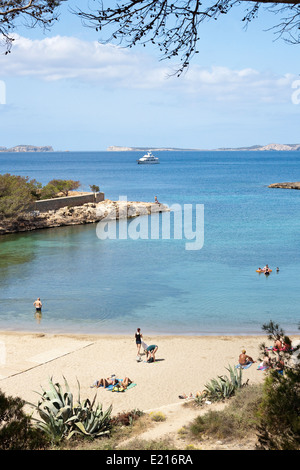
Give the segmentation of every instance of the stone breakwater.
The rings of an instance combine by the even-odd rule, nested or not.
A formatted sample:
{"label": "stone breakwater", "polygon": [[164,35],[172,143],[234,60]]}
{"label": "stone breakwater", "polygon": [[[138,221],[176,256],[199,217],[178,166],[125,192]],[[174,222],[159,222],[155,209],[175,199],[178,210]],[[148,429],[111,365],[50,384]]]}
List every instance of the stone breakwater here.
{"label": "stone breakwater", "polygon": [[272,188],[276,188],[291,189],[295,189],[299,190],[300,188],[300,182],[284,182],[282,183],[277,183],[271,184],[267,187]]}
{"label": "stone breakwater", "polygon": [[23,232],[55,227],[77,225],[81,225],[99,222],[104,219],[111,220],[129,218],[156,213],[169,211],[168,205],[145,202],[115,201],[105,200],[99,203],[87,203],[81,206],[69,207],[64,207],[57,210],[52,210],[40,213],[36,211],[25,214],[14,220],[10,220],[0,221],[0,235]]}
{"label": "stone breakwater", "polygon": [[104,219],[111,220],[137,217],[143,215],[148,215],[160,212],[166,212],[170,210],[167,205],[148,202],[113,201],[107,200],[97,203],[89,203],[73,207],[63,207],[57,210],[52,210],[40,213],[36,211],[24,214],[17,219],[13,220],[0,221],[0,235],[10,234],[8,233],[27,232],[33,230],[56,227],[61,227],[69,225],[81,225],[99,222]]}

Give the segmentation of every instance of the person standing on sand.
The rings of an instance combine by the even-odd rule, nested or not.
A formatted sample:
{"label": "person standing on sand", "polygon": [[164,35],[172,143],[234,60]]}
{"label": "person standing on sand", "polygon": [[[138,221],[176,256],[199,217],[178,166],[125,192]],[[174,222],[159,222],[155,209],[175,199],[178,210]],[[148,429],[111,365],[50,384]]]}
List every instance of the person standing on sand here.
{"label": "person standing on sand", "polygon": [[143,335],[142,336],[140,328],[137,328],[137,330],[135,334],[135,338],[137,347],[137,353],[139,357],[141,355],[140,350],[141,350],[141,346]]}
{"label": "person standing on sand", "polygon": [[34,307],[35,305],[36,311],[41,311],[42,307],[42,303],[40,298],[39,298],[33,303]]}

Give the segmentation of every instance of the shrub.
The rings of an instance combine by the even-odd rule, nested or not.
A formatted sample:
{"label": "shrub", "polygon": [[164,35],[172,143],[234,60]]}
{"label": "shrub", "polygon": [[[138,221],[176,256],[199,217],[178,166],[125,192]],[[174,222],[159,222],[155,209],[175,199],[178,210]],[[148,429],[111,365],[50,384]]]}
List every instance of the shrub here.
{"label": "shrub", "polygon": [[[284,362],[284,368],[282,373],[278,373],[276,369],[270,369],[264,383],[263,399],[258,411],[259,420],[258,431],[259,448],[270,450],[300,450],[300,367],[299,346],[297,346],[292,350],[288,347],[276,353],[279,359]],[[271,321],[269,324],[263,325],[263,329],[269,334],[268,338],[273,340],[278,337],[287,345],[291,345],[290,339],[285,335],[283,330],[276,324]]]}
{"label": "shrub", "polygon": [[41,419],[35,418],[36,427],[46,433],[52,441],[56,443],[65,438],[69,439],[75,434],[92,437],[97,437],[110,434],[111,425],[111,415],[112,407],[110,406],[105,413],[102,410],[102,405],[99,405],[94,409],[96,394],[92,403],[87,399],[81,403],[80,398],[80,387],[78,382],[78,398],[76,402],[73,398],[73,395],[70,390],[67,382],[65,378],[65,392],[59,383],[54,383],[50,378],[49,383],[51,389],[40,394],[41,398],[37,405],[32,405],[38,413]]}
{"label": "shrub", "polygon": [[155,411],[157,412],[151,412],[150,415],[151,419],[156,422],[166,421],[164,420],[166,420],[166,418],[165,414],[159,411]]}
{"label": "shrub", "polygon": [[132,410],[134,411],[120,413],[111,419],[111,425],[114,426],[119,426],[117,425],[124,426],[131,426],[139,417],[143,416],[143,412],[139,410]]}
{"label": "shrub", "polygon": [[230,374],[229,377],[225,375],[219,376],[215,379],[213,379],[205,385],[205,389],[201,395],[194,400],[198,404],[202,404],[205,400],[216,401],[220,401],[229,398],[235,394],[237,390],[245,386],[248,382],[244,384],[242,382],[242,369],[236,369],[229,366],[228,370]]}
{"label": "shrub", "polygon": [[257,409],[262,399],[262,389],[261,385],[252,385],[246,388],[242,388],[236,392],[236,394],[228,403],[225,409],[221,411],[210,411],[202,416],[198,416],[192,423],[189,429],[193,436],[198,438],[204,435],[220,439],[237,439],[242,436],[255,434],[258,421],[256,414]]}
{"label": "shrub", "polygon": [[30,417],[24,413],[23,409],[25,402],[20,398],[6,397],[5,394],[0,391],[0,448],[3,450],[27,450],[44,449],[48,447],[49,443],[45,435],[40,433],[32,426]]}
{"label": "shrub", "polygon": [[17,217],[29,208],[30,204],[34,202],[37,192],[41,185],[34,180],[29,181],[28,177],[17,176],[9,174],[0,175],[0,219],[7,218]]}

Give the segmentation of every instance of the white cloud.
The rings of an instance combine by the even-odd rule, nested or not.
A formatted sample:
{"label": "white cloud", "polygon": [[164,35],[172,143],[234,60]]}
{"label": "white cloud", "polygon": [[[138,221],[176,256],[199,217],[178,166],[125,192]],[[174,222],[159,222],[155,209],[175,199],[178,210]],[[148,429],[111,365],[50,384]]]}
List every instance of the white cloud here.
{"label": "white cloud", "polygon": [[257,71],[250,67],[239,70],[233,70],[227,67],[216,66],[206,69],[192,63],[187,73],[178,78],[169,74],[173,71],[160,63],[146,54],[137,53],[132,50],[111,45],[103,45],[95,41],[84,41],[74,37],[58,36],[37,40],[33,40],[16,35],[11,55],[0,55],[0,79],[7,77],[30,77],[50,81],[57,81],[65,79],[78,80],[100,84],[107,87],[130,89],[141,89],[174,91],[200,99],[213,99],[219,101],[235,101],[245,99],[265,102],[290,101],[291,86],[296,77],[287,73],[280,76],[271,73]]}

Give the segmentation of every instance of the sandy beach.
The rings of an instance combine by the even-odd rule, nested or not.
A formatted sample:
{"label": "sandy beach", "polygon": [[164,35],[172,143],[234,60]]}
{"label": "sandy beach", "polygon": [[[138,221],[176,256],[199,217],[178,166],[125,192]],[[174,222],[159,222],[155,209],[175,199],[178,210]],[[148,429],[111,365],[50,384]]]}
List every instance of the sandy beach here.
{"label": "sandy beach", "polygon": [[[0,388],[6,395],[19,396],[30,403],[37,403],[39,396],[35,393],[48,388],[48,381],[51,376],[54,381],[63,384],[63,375],[67,380],[76,398],[79,380],[81,399],[92,398],[97,394],[97,401],[103,404],[104,410],[112,403],[113,414],[134,409],[145,411],[176,405],[183,402],[178,396],[183,393],[195,392],[203,389],[206,383],[220,375],[228,374],[226,369],[229,365],[234,366],[238,363],[238,356],[243,348],[256,360],[259,355],[259,345],[263,342],[268,343],[266,336],[200,336],[196,337],[182,336],[169,336],[143,337],[148,345],[157,343],[158,349],[155,363],[145,363],[145,355],[142,362],[136,362],[136,344],[133,336],[104,336],[58,335],[29,333],[1,332],[0,337]],[[108,377],[113,373],[119,378],[129,377],[137,385],[123,393],[116,393],[100,388],[96,389],[91,387],[96,380],[102,377]],[[257,364],[253,364],[249,369],[243,371],[243,380],[254,384],[263,381],[264,373],[257,369]]]}

